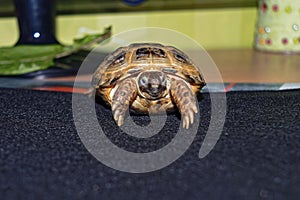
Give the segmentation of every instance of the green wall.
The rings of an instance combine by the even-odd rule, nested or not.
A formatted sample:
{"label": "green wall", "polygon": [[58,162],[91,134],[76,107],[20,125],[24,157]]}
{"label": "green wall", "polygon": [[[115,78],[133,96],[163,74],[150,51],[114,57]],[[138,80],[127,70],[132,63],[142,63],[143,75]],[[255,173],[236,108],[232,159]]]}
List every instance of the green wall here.
{"label": "green wall", "polygon": [[[105,26],[112,25],[114,34],[135,28],[144,27],[160,27],[172,29],[186,34],[201,44],[204,48],[209,49],[242,48],[251,48],[254,40],[254,32],[256,20],[256,8],[232,8],[230,9],[212,9],[190,10],[154,12],[141,12],[123,13],[101,14],[71,15],[65,15],[57,16],[57,37],[60,42],[66,44],[70,44],[73,38],[84,32],[102,31]],[[17,20],[14,18],[0,18],[0,46],[11,46],[16,42],[18,37]]]}

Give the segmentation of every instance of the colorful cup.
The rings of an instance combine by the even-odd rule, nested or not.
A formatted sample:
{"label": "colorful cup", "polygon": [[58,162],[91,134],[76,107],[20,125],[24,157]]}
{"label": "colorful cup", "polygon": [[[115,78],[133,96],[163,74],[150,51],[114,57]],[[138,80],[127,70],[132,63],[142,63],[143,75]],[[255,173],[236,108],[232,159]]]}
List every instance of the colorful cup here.
{"label": "colorful cup", "polygon": [[259,0],[258,15],[257,26],[256,28],[255,49],[272,52],[297,53],[300,53],[300,0]]}

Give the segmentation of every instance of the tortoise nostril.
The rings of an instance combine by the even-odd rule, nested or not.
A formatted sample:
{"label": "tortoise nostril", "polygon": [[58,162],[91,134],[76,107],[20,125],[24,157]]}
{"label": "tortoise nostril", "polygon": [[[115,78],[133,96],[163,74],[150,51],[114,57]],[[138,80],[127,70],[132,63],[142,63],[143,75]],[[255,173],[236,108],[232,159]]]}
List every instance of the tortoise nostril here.
{"label": "tortoise nostril", "polygon": [[161,87],[158,87],[157,85],[154,87],[149,88],[150,93],[152,94],[156,94],[161,93],[162,89],[161,91]]}

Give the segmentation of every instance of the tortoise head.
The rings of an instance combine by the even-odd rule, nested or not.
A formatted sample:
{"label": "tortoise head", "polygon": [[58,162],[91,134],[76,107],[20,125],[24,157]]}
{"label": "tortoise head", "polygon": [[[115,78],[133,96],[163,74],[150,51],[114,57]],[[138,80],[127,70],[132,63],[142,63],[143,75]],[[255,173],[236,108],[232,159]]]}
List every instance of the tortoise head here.
{"label": "tortoise head", "polygon": [[165,74],[163,72],[154,70],[152,71],[145,71],[139,74],[137,78],[137,82],[139,90],[141,96],[145,97],[147,99],[153,100],[158,99],[165,96],[167,93],[167,78]]}

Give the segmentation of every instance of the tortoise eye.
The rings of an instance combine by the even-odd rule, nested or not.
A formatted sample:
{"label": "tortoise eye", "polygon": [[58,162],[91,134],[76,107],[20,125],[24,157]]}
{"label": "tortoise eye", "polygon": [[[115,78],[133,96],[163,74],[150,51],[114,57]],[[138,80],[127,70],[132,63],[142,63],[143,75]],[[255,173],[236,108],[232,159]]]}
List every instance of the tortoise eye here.
{"label": "tortoise eye", "polygon": [[147,79],[144,77],[140,79],[141,86],[142,84],[144,87],[147,83]]}

